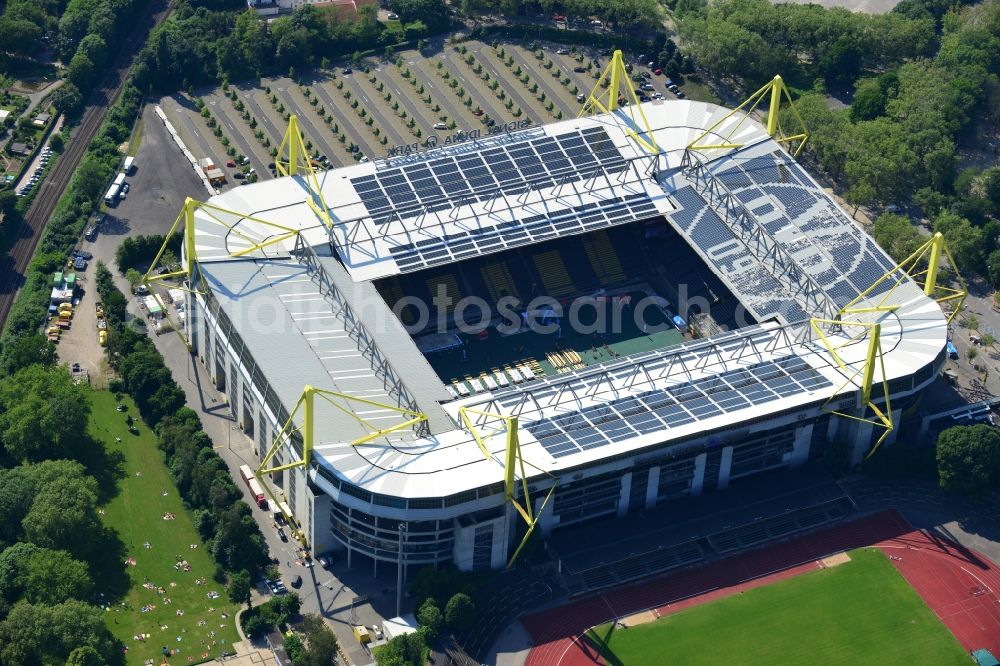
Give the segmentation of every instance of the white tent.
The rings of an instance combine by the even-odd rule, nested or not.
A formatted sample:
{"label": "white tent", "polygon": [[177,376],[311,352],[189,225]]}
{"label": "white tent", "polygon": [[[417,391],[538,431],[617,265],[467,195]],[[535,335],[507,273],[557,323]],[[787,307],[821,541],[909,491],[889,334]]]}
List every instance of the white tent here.
{"label": "white tent", "polygon": [[418,627],[414,614],[410,613],[383,621],[383,630],[386,640],[390,640],[395,637],[416,632]]}
{"label": "white tent", "polygon": [[175,306],[178,305],[184,304],[185,300],[185,292],[181,289],[174,288],[168,290],[169,295]]}

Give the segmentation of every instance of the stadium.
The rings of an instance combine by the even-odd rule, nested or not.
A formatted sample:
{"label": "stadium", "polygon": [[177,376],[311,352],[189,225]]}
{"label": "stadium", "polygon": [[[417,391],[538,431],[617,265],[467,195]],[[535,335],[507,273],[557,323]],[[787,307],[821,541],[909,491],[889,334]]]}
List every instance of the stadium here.
{"label": "stadium", "polygon": [[[692,499],[773,470],[807,467],[837,441],[856,464],[874,447],[892,440],[894,424],[942,368],[949,321],[939,302],[961,297],[937,285],[937,265],[947,251],[938,235],[902,266],[890,259],[791,156],[806,135],[785,136],[777,125],[784,86],[778,77],[737,111],[689,100],[638,102],[618,54],[588,102],[586,115],[541,126],[474,132],[431,149],[314,173],[293,119],[277,168],[287,176],[233,189],[202,203],[188,201],[175,226],[184,227],[182,269],[161,278],[185,278],[193,296],[179,328],[196,357],[206,365],[244,432],[256,443],[260,477],[314,552],[341,551],[350,565],[400,562],[407,568],[451,561],[465,571],[507,566],[535,531],[545,539],[586,521],[705,501]],[[766,127],[745,112],[770,94]],[[701,553],[680,549],[670,553],[671,566],[697,561]],[[818,524],[832,516],[824,507],[801,524]]]}

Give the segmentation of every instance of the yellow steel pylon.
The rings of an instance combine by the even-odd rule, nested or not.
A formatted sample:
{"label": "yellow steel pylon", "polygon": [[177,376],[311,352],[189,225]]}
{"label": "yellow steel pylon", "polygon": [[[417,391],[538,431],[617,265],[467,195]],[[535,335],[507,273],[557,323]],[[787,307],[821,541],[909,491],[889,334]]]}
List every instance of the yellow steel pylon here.
{"label": "yellow steel pylon", "polygon": [[[195,212],[200,211],[206,218],[207,222],[220,225],[226,230],[225,237],[239,239],[247,243],[247,247],[233,252],[227,252],[226,258],[237,258],[295,237],[299,230],[290,227],[211,204],[198,201],[188,197],[185,201],[181,210],[165,237],[164,242],[143,278],[142,283],[149,291],[185,344],[190,348],[188,339],[171,316],[153,286],[155,283],[182,277],[187,277],[190,287],[178,286],[182,290],[193,293],[205,293],[194,288],[198,264],[195,239]],[[179,270],[172,270],[159,275],[155,273],[171,239],[183,224],[184,261]],[[239,228],[238,224],[244,221],[250,221],[279,231],[276,235],[262,240],[251,237]],[[223,216],[236,218],[236,222],[231,223],[225,220]]]}
{"label": "yellow steel pylon", "polygon": [[[947,319],[949,325],[960,311],[968,295],[967,285],[958,270],[957,265],[941,233],[937,232],[917,250],[877,280],[869,287],[841,309],[841,314],[854,314],[867,312],[890,311],[896,310],[899,306],[885,303],[907,276],[918,281],[923,280],[923,293],[940,304],[953,301],[957,301]],[[941,258],[946,256],[960,286],[958,289],[940,284],[938,280]],[[890,280],[894,283],[890,289],[884,293],[874,306],[857,308],[856,304],[863,300],[880,285]],[[926,259],[926,268],[922,265]]]}
{"label": "yellow steel pylon", "polygon": [[[306,202],[320,220],[329,230],[332,226],[331,217],[315,171],[301,133],[296,115],[290,115],[289,124],[277,152],[275,163],[276,171],[285,176],[295,176],[302,172],[302,181],[309,193]],[[284,157],[287,148],[287,159]]]}
{"label": "yellow steel pylon", "polygon": [[[534,531],[540,517],[553,494],[556,487],[554,482],[536,513],[531,501],[525,468],[526,464],[555,480],[553,475],[525,461],[521,453],[518,432],[518,421],[517,417],[460,407],[459,412],[460,418],[475,440],[481,451],[488,460],[495,460],[487,447],[485,440],[504,432],[506,439],[505,453],[503,462],[505,490],[505,501],[509,502],[529,527],[508,563],[507,568],[511,567]],[[469,415],[479,416],[500,424],[484,436]],[[516,495],[518,467],[522,486],[523,504],[519,502]]]}
{"label": "yellow steel pylon", "polygon": [[[846,413],[831,409],[830,413],[843,417],[884,428],[884,431],[866,457],[872,456],[894,427],[888,385],[885,372],[884,357],[880,340],[881,324],[872,322],[856,322],[815,318],[810,320],[811,327],[825,347],[841,371],[849,375],[847,381],[833,393],[824,405],[824,407],[837,397],[848,385],[857,386],[861,391],[861,409],[866,410],[870,409],[875,416],[870,418]],[[846,364],[838,352],[846,346],[855,344],[866,335],[870,336],[865,361],[859,369],[853,370]],[[857,327],[862,329],[858,335],[849,337],[839,344],[834,344],[822,330],[821,325],[839,327]],[[883,408],[879,408],[872,399],[872,393],[876,363],[881,373],[881,386],[885,404]]]}
{"label": "yellow steel pylon", "polygon": [[[255,473],[267,493],[275,502],[276,506],[280,505],[264,475],[299,467],[308,469],[316,440],[315,424],[316,396],[322,398],[335,408],[362,424],[370,433],[349,442],[352,447],[367,443],[396,431],[411,427],[427,419],[423,413],[346,394],[317,388],[307,385],[303,390],[291,413],[261,461]],[[359,403],[363,405],[380,409],[394,411],[408,418],[404,421],[389,427],[376,427],[349,408],[334,400]],[[302,450],[301,456],[291,462],[275,466],[269,466],[283,446],[289,445],[294,457],[295,449],[291,442],[301,436]],[[295,427],[294,418],[302,411],[302,427]]]}
{"label": "yellow steel pylon", "polygon": [[[608,66],[600,77],[584,103],[578,117],[593,113],[597,110],[604,113],[612,113],[620,107],[620,100],[628,102],[629,114],[634,125],[645,129],[646,138],[642,138],[631,126],[626,133],[649,152],[654,154],[659,152],[652,130],[640,104],[625,66],[621,50],[615,50]],[[607,90],[601,90],[605,82],[608,82]],[[639,120],[635,119],[638,112]]]}
{"label": "yellow steel pylon", "polygon": [[[733,138],[746,120],[765,98],[769,99],[766,127],[767,133],[779,143],[798,143],[791,152],[794,156],[798,156],[808,139],[809,134],[804,121],[796,109],[788,89],[780,75],[776,75],[773,79],[758,90],[746,100],[715,123],[689,145],[687,149],[704,151],[721,149],[740,148],[745,144],[733,142]],[[786,98],[791,109],[802,129],[796,134],[786,135],[780,126],[779,115],[783,95]],[[743,117],[720,139],[702,143],[707,138],[713,135],[714,131],[734,115],[743,112]]]}

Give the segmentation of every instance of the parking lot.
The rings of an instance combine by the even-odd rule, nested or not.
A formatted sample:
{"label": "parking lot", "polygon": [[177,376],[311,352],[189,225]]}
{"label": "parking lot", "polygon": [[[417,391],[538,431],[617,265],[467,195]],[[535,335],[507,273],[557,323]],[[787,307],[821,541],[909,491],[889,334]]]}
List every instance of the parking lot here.
{"label": "parking lot", "polygon": [[[207,197],[201,182],[175,145],[150,104],[143,109],[143,138],[136,155],[133,173],[127,179],[131,186],[127,197],[108,210],[93,241],[82,240],[79,248],[94,255],[84,270],[76,271],[82,294],[68,331],[64,332],[57,347],[60,360],[70,364],[79,363],[82,369],[88,371],[92,385],[104,386],[107,367],[104,348],[98,342],[96,308],[97,294],[93,284],[97,260],[104,261],[114,273],[118,271],[113,259],[116,251],[124,237],[142,234],[166,234],[175,219],[185,198],[189,196],[201,200]],[[119,280],[119,288],[127,288],[123,280]]]}
{"label": "parking lot", "polygon": [[[225,172],[227,182],[221,189],[237,185],[236,171],[247,173],[251,167],[260,179],[271,177],[269,166],[287,126],[286,116],[295,114],[313,156],[326,156],[333,167],[386,156],[393,147],[423,142],[433,134],[441,141],[452,133],[483,128],[489,122],[503,123],[527,118],[537,125],[577,116],[581,107],[580,98],[589,94],[608,61],[609,51],[586,46],[575,47],[549,43],[532,43],[506,40],[493,43],[471,40],[454,45],[437,39],[421,52],[409,48],[389,57],[371,57],[356,63],[339,63],[328,70],[306,72],[296,82],[284,76],[238,83],[227,88],[199,88],[192,99],[183,94],[164,98],[160,104],[190,150],[197,158],[208,157]],[[647,92],[672,97],[662,76],[650,75]],[[246,165],[227,167],[235,154],[248,156]],[[199,98],[212,117],[204,117],[196,103]],[[650,73],[643,63],[633,63],[636,71]],[[223,135],[217,136],[213,120]],[[643,82],[632,83],[638,90]]]}

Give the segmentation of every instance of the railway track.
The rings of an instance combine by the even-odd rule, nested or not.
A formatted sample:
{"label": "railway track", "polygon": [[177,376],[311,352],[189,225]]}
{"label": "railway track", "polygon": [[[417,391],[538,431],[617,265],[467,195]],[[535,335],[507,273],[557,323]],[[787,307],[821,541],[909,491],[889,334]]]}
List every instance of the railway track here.
{"label": "railway track", "polygon": [[5,325],[10,312],[24,282],[26,271],[47,223],[102,123],[109,109],[118,98],[129,75],[135,58],[151,30],[168,17],[171,7],[163,0],[154,0],[143,17],[137,22],[140,27],[126,41],[100,86],[91,96],[71,140],[43,183],[19,228],[6,256],[0,259],[0,330]]}

